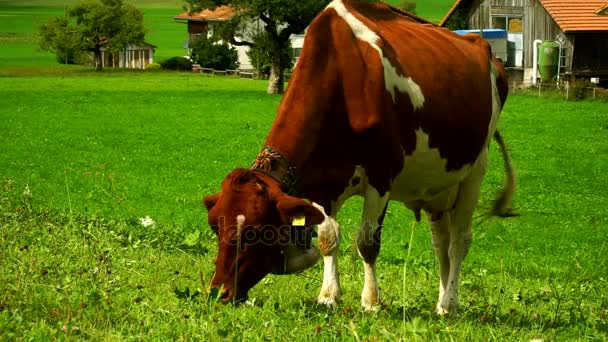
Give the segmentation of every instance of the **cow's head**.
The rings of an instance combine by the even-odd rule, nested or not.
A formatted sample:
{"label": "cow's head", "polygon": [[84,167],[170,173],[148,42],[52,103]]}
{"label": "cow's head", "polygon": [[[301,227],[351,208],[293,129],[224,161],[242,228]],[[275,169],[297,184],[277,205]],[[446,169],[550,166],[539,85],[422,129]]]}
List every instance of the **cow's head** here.
{"label": "cow's head", "polygon": [[[261,172],[243,169],[235,169],[223,181],[220,193],[205,197],[203,201],[208,211],[208,220],[209,224],[218,237],[218,253],[215,262],[216,267],[211,284],[211,288],[222,288],[221,298],[225,302],[233,300],[237,302],[246,299],[248,291],[268,273],[283,274],[294,273],[312,266],[319,260],[319,251],[310,243],[314,232],[311,226],[321,223],[325,216],[308,201],[285,194],[275,179]],[[303,218],[305,222],[304,226],[293,225],[294,217],[301,223]]]}

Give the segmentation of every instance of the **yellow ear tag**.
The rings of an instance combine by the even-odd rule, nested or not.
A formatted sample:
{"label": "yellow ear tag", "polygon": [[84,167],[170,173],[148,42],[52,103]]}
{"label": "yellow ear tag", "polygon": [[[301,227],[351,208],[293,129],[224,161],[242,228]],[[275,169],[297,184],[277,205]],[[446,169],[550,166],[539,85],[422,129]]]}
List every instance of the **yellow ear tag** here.
{"label": "yellow ear tag", "polygon": [[299,217],[294,217],[292,221],[292,225],[295,226],[305,226],[305,216],[297,216]]}

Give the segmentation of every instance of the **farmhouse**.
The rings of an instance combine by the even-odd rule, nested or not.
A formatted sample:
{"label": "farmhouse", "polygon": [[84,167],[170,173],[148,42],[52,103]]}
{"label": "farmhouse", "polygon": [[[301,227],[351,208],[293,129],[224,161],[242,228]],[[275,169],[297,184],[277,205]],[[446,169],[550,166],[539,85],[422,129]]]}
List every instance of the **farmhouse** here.
{"label": "farmhouse", "polygon": [[[198,13],[191,14],[187,12],[182,13],[174,17],[175,22],[187,23],[188,38],[184,44],[184,48],[189,50],[189,46],[200,34],[213,32],[214,25],[226,22],[231,19],[235,14],[235,10],[228,6],[219,6],[214,10],[206,9]],[[249,46],[236,46],[238,54],[239,70],[250,70],[255,69],[255,61],[251,61],[247,54]],[[297,62],[300,52],[303,46],[304,34],[291,35],[291,44],[293,49],[294,63]],[[256,32],[263,28],[264,23],[257,21],[252,21],[248,30],[250,32]],[[238,41],[240,37],[234,37]]]}
{"label": "farmhouse", "polygon": [[154,53],[156,46],[145,42],[138,44],[129,44],[119,51],[112,54],[105,45],[101,50],[102,57],[101,59],[103,68],[122,68],[141,69],[145,69],[147,65],[153,62]]}
{"label": "farmhouse", "polygon": [[[206,9],[198,13],[191,14],[188,12],[181,13],[173,18],[177,22],[186,23],[188,36],[184,44],[184,48],[188,50],[190,45],[200,34],[204,33],[213,32],[213,27],[220,23],[224,23],[231,19],[236,13],[234,9],[228,6],[219,6],[214,10]],[[239,62],[239,69],[244,70],[250,70],[255,69],[255,61],[251,61],[246,53],[250,48],[246,46],[236,46],[238,52]],[[293,51],[293,55],[294,66],[297,62],[303,47],[305,33],[292,35],[290,38]],[[391,6],[392,9],[420,23],[431,24],[429,21],[410,13]],[[255,32],[263,28],[264,23],[257,21],[253,21],[250,25],[248,32]]]}
{"label": "farmhouse", "polygon": [[452,29],[502,29],[508,32],[508,57],[506,66],[511,68],[510,74],[526,82],[535,82],[538,76],[536,69],[539,47],[543,42],[550,41],[556,46],[557,56],[555,62],[558,74],[563,78],[592,78],[605,84],[608,80],[608,3],[603,0],[457,0],[439,25]]}

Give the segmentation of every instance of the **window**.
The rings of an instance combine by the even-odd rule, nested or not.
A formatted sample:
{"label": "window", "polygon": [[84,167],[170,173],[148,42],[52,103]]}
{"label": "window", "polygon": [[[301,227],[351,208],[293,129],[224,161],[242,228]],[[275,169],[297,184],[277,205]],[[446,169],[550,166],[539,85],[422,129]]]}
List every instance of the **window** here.
{"label": "window", "polygon": [[508,32],[513,33],[522,33],[523,31],[523,22],[522,18],[508,18]]}
{"label": "window", "polygon": [[523,33],[523,19],[520,17],[512,17],[505,15],[500,15],[498,16],[492,16],[492,28],[497,29],[502,29],[506,30],[510,33]]}
{"label": "window", "polygon": [[493,16],[492,19],[492,28],[497,29],[502,29],[507,30],[506,21],[507,18],[503,16],[499,17],[497,16]]}

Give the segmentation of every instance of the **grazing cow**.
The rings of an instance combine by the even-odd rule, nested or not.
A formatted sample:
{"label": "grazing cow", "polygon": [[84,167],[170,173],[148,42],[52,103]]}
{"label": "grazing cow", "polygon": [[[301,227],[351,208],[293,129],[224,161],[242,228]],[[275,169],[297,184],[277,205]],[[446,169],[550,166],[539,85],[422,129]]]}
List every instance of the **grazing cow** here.
{"label": "grazing cow", "polygon": [[[375,264],[380,248],[382,224],[389,200],[401,201],[419,217],[424,210],[431,223],[433,247],[439,261],[439,298],[436,312],[443,314],[455,311],[458,301],[458,281],[461,265],[471,243],[471,222],[488,162],[488,147],[493,135],[497,138],[505,159],[507,182],[502,196],[494,210],[494,214],[507,214],[514,188],[514,177],[509,158],[496,126],[508,89],[504,69],[492,56],[488,44],[477,36],[460,36],[432,25],[421,24],[385,5],[335,0],[317,16],[307,31],[304,48],[263,148],[250,169],[236,169],[227,176],[221,186],[221,192],[204,198],[210,226],[218,234],[219,246],[211,287],[221,288],[224,301],[245,299],[249,289],[269,273],[282,274],[293,273],[312,266],[323,254],[324,272],[318,303],[334,305],[341,295],[337,259],[340,236],[336,215],[347,198],[357,194],[364,197],[362,224],[357,239],[358,251],[363,260],[365,277],[361,298],[364,309],[375,310],[381,302]],[[318,224],[318,249],[310,243]]]}

